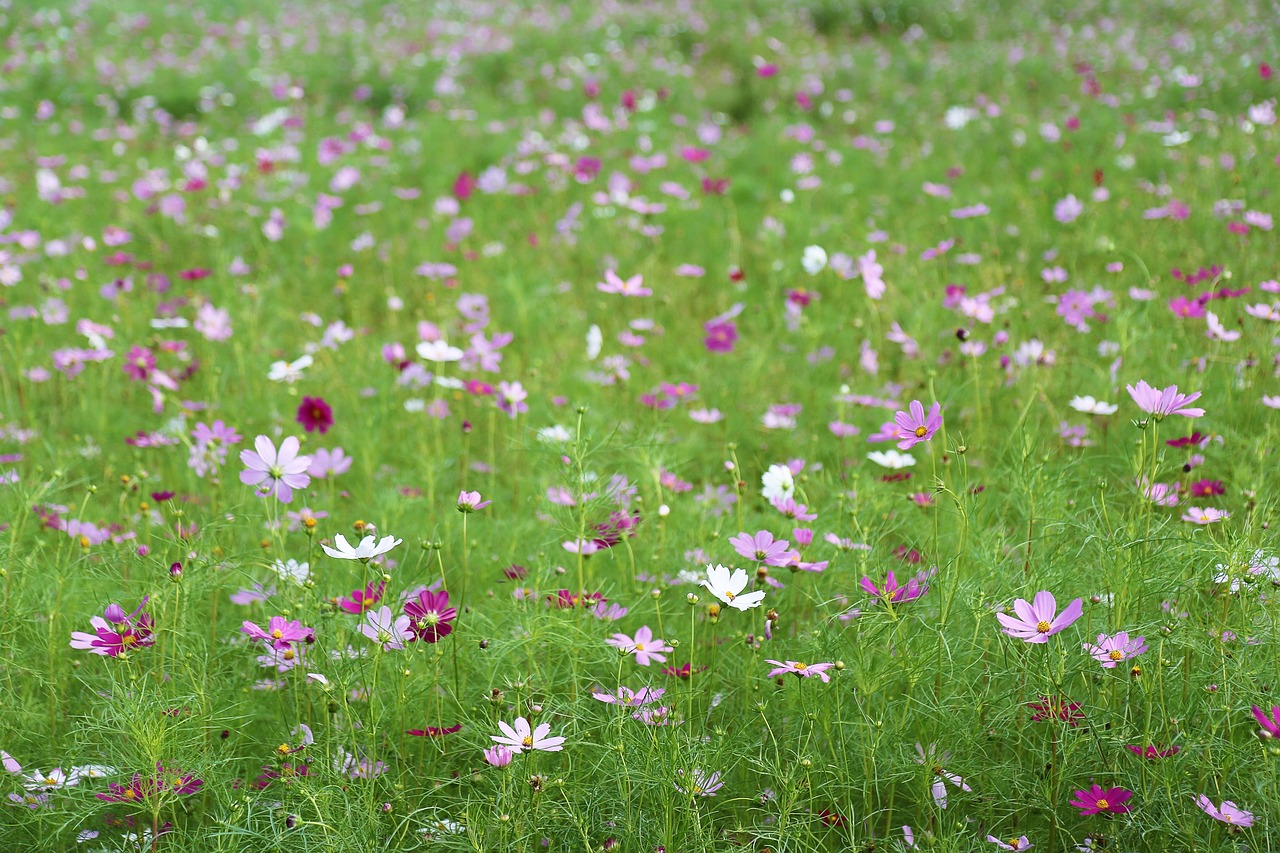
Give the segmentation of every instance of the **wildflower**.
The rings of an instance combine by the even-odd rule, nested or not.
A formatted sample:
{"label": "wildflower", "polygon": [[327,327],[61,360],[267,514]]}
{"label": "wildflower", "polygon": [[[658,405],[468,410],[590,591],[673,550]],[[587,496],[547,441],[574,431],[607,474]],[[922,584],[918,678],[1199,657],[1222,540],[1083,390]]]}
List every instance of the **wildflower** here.
{"label": "wildflower", "polygon": [[427,726],[426,729],[419,729],[407,730],[406,733],[412,736],[423,737],[439,737],[456,733],[461,730],[462,724],[460,723],[450,727],[443,727]]}
{"label": "wildflower", "polygon": [[593,691],[592,696],[599,701],[609,704],[617,704],[630,707],[641,707],[659,701],[665,692],[665,688],[652,688],[646,687],[636,691],[620,686],[615,695],[598,691]]}
{"label": "wildflower", "polygon": [[253,639],[266,641],[278,650],[285,650],[290,648],[293,643],[306,640],[314,636],[314,631],[310,628],[304,626],[300,620],[287,621],[284,616],[274,616],[270,618],[266,631],[256,624],[248,621],[242,622],[242,632],[246,634]]}
{"label": "wildflower", "polygon": [[824,683],[828,683],[831,677],[826,674],[827,669],[835,666],[834,662],[807,664],[795,661],[780,661],[766,658],[766,663],[772,664],[776,667],[767,674],[771,678],[786,673],[794,674],[799,678],[807,678],[814,675],[819,676]]}
{"label": "wildflower", "polygon": [[1253,825],[1254,815],[1241,809],[1232,801],[1223,801],[1220,807],[1215,807],[1206,795],[1197,796],[1197,806],[1209,816],[1233,827],[1246,828]]}
{"label": "wildflower", "polygon": [[742,611],[761,605],[765,594],[763,590],[742,594],[749,580],[747,573],[739,568],[731,569],[717,564],[707,566],[708,578],[699,583],[724,603]]}
{"label": "wildflower", "polygon": [[652,289],[643,286],[643,275],[637,274],[624,281],[614,270],[610,269],[604,273],[605,282],[596,283],[597,288],[600,292],[635,297],[652,296]]}
{"label": "wildflower", "polygon": [[394,616],[389,606],[384,605],[377,610],[367,614],[365,623],[360,625],[359,629],[366,637],[382,645],[385,651],[401,650],[405,648],[404,640],[413,640],[416,635],[410,628],[411,618],[407,615]]}
{"label": "wildflower", "polygon": [[916,465],[916,459],[909,454],[904,454],[892,449],[887,451],[876,451],[868,454],[867,459],[883,467],[895,470]]}
{"label": "wildflower", "polygon": [[913,577],[903,586],[899,586],[894,572],[890,570],[887,574],[883,587],[879,587],[868,577],[864,576],[859,583],[860,587],[870,595],[884,602],[894,604],[915,600],[924,596],[928,591],[927,579],[931,576],[932,572],[923,572]]}
{"label": "wildflower", "polygon": [[306,432],[317,431],[324,435],[333,425],[334,421],[331,407],[321,398],[304,396],[298,408],[296,416],[297,422],[303,426]]}
{"label": "wildflower", "polygon": [[300,379],[304,370],[312,365],[314,358],[310,355],[304,355],[293,362],[277,361],[272,364],[268,376],[269,380],[292,384]]}
{"label": "wildflower", "polygon": [[947,761],[950,757],[950,752],[943,752],[939,756],[936,752],[936,744],[930,744],[927,749],[918,742],[915,746],[918,756],[916,762],[922,765],[931,766],[935,778],[930,788],[936,805],[944,810],[947,806],[947,796],[946,781],[966,792],[972,792],[971,788],[962,777],[947,771],[941,767],[941,763]]}
{"label": "wildflower", "polygon": [[1001,612],[996,614],[998,620],[1004,627],[1005,633],[1029,643],[1045,643],[1050,636],[1063,630],[1075,622],[1082,614],[1083,607],[1081,598],[1074,599],[1061,614],[1055,616],[1056,602],[1052,593],[1048,591],[1040,591],[1035,596],[1032,604],[1023,599],[1016,599],[1013,606],[1018,619]]}
{"label": "wildflower", "polygon": [[86,650],[94,654],[114,657],[133,649],[151,645],[155,642],[152,633],[153,621],[150,614],[140,612],[150,598],[145,595],[138,607],[127,617],[120,605],[113,603],[106,608],[103,617],[93,617],[90,621],[96,633],[73,632],[70,646],[75,649]]}
{"label": "wildflower", "polygon": [[1109,415],[1115,413],[1119,406],[1098,400],[1091,396],[1076,396],[1068,403],[1071,408],[1082,413],[1098,415]]}
{"label": "wildflower", "polygon": [[801,265],[805,272],[812,276],[816,275],[826,268],[828,263],[828,257],[827,253],[821,246],[815,245],[809,245],[804,248],[801,261]]}
{"label": "wildflower", "polygon": [[636,633],[633,638],[621,633],[616,633],[606,640],[606,644],[622,650],[625,654],[635,654],[637,665],[648,666],[651,660],[666,662],[665,653],[673,651],[672,647],[668,646],[662,638],[653,639],[652,630],[647,626],[642,626]]}
{"label": "wildflower", "polygon": [[747,559],[763,563],[769,566],[782,566],[790,562],[792,556],[799,557],[798,553],[789,551],[789,542],[785,540],[777,540],[767,531],[759,531],[754,536],[743,532],[728,540],[739,554]]}
{"label": "wildflower", "polygon": [[1072,727],[1078,726],[1078,721],[1084,717],[1079,704],[1063,698],[1056,697],[1041,697],[1038,702],[1028,703],[1028,707],[1037,713],[1032,714],[1031,720],[1037,722],[1053,719],[1068,723]]}
{"label": "wildflower", "polygon": [[927,416],[920,401],[912,401],[907,412],[899,411],[894,416],[895,433],[892,437],[898,439],[898,450],[908,450],[916,444],[929,441],[942,425],[939,403],[934,402]]}
{"label": "wildflower", "polygon": [[1126,748],[1138,757],[1153,760],[1162,758],[1171,757],[1181,751],[1180,747],[1174,746],[1163,748],[1153,745],[1148,745],[1144,747],[1140,745],[1126,745]]}
{"label": "wildflower", "polygon": [[336,534],[334,548],[322,544],[323,551],[331,557],[341,559],[359,560],[366,563],[373,558],[383,555],[401,544],[403,540],[390,536],[385,536],[375,544],[375,537],[371,535],[365,536],[358,545],[353,547],[346,539],[343,534]]}
{"label": "wildflower", "polygon": [[724,786],[720,779],[720,773],[716,771],[708,775],[699,769],[694,769],[686,781],[685,772],[681,769],[676,772],[680,778],[674,786],[682,793],[692,797],[712,797]]}
{"label": "wildflower", "polygon": [[1083,644],[1084,651],[1099,661],[1104,668],[1115,668],[1120,662],[1145,652],[1147,647],[1144,636],[1139,636],[1130,640],[1128,633],[1122,631],[1109,638],[1106,634],[1098,634],[1097,645]]}
{"label": "wildflower", "polygon": [[1125,386],[1130,395],[1139,408],[1155,417],[1158,421],[1169,415],[1180,415],[1193,418],[1204,416],[1204,408],[1187,406],[1201,396],[1201,391],[1188,394],[1179,394],[1176,385],[1163,389],[1154,388],[1141,379],[1136,386],[1129,385]]}
{"label": "wildflower", "polygon": [[550,723],[543,723],[533,730],[525,717],[518,717],[514,723],[514,728],[501,720],[497,723],[503,735],[490,737],[495,743],[506,746],[514,753],[521,753],[526,750],[561,751],[566,739],[560,736],[548,737],[550,730]]}
{"label": "wildflower", "polygon": [[287,561],[275,560],[271,568],[283,579],[287,580],[299,586],[303,586],[307,581],[310,575],[309,562],[298,563],[294,558]]}
{"label": "wildflower", "polygon": [[1018,838],[1010,839],[1007,843],[998,839],[991,835],[987,835],[987,840],[995,844],[999,849],[1015,851],[1024,851],[1029,849],[1034,846],[1025,835]]}
{"label": "wildflower", "polygon": [[385,582],[380,582],[376,588],[371,583],[362,590],[354,590],[349,597],[340,599],[336,602],[338,607],[346,612],[358,615],[369,610],[380,600],[385,589]]}
{"label": "wildflower", "polygon": [[442,339],[434,341],[424,341],[417,344],[416,348],[417,354],[425,360],[438,363],[461,361],[465,353],[462,349],[450,345]]}
{"label": "wildflower", "polygon": [[1258,733],[1259,737],[1266,739],[1280,738],[1280,706],[1273,706],[1269,714],[1257,705],[1252,706],[1252,712],[1261,727]]}
{"label": "wildflower", "polygon": [[1118,787],[1105,789],[1095,784],[1088,790],[1078,790],[1074,792],[1075,799],[1071,800],[1070,804],[1080,810],[1082,816],[1089,816],[1103,812],[1114,813],[1126,813],[1132,810],[1123,804],[1133,796],[1133,791]]}
{"label": "wildflower", "polygon": [[785,465],[776,464],[770,466],[762,477],[762,495],[766,500],[771,502],[778,498],[793,498],[795,487],[794,476],[789,467]]}
{"label": "wildflower", "polygon": [[481,500],[481,494],[477,491],[461,491],[457,503],[457,508],[459,512],[468,513],[477,511],[486,507],[493,502],[489,500]]}
{"label": "wildflower", "polygon": [[1230,513],[1221,509],[1210,507],[1203,508],[1197,507],[1188,507],[1181,518],[1185,521],[1197,524],[1205,525],[1215,523],[1230,518]]}
{"label": "wildflower", "polygon": [[353,459],[347,455],[342,447],[336,447],[331,450],[326,448],[316,448],[311,455],[311,463],[307,472],[313,479],[330,479],[347,472],[353,464]]}
{"label": "wildflower", "polygon": [[23,785],[28,791],[46,791],[57,790],[78,784],[79,778],[74,772],[69,774],[60,768],[55,768],[47,773],[37,770],[24,777]]}
{"label": "wildflower", "polygon": [[288,436],[282,441],[278,451],[273,442],[265,434],[255,437],[255,450],[241,450],[240,459],[247,469],[241,472],[240,479],[242,483],[256,487],[262,497],[273,494],[282,502],[287,503],[291,501],[294,489],[305,488],[311,481],[307,472],[312,460],[307,456],[299,456],[300,441],[295,436]]}
{"label": "wildflower", "polygon": [[453,626],[449,623],[457,617],[457,609],[448,606],[449,596],[447,591],[433,592],[429,590],[421,590],[415,599],[405,603],[404,610],[410,621],[410,628],[415,638],[428,643],[435,643],[452,632]]}
{"label": "wildflower", "polygon": [[492,766],[499,767],[503,767],[509,765],[515,752],[504,746],[496,745],[483,751],[483,755],[486,762]]}

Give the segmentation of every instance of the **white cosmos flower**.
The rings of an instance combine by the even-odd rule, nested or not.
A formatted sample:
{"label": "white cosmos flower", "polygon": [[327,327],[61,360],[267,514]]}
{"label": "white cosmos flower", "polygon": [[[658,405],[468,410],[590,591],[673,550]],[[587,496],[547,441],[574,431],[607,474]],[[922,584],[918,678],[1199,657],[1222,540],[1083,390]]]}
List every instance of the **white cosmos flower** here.
{"label": "white cosmos flower", "polygon": [[307,580],[310,573],[308,562],[300,563],[293,558],[286,561],[276,560],[271,568],[283,579],[290,581],[298,585],[303,585]]}
{"label": "white cosmos flower", "polygon": [[886,451],[877,451],[869,453],[867,458],[871,461],[886,468],[895,469],[900,469],[916,465],[916,459],[909,454],[902,453],[896,450],[890,449]]}
{"label": "white cosmos flower", "polygon": [[598,325],[593,324],[589,329],[586,338],[586,354],[588,360],[595,360],[601,353],[603,342],[603,337],[601,329]]}
{"label": "white cosmos flower", "polygon": [[1070,408],[1083,413],[1102,415],[1109,415],[1115,413],[1119,406],[1098,400],[1091,396],[1075,396],[1069,403]]}
{"label": "white cosmos flower", "polygon": [[821,246],[815,245],[808,245],[803,251],[801,262],[803,269],[810,275],[816,275],[826,268],[828,261],[828,256],[825,250]]}
{"label": "white cosmos flower", "polygon": [[451,362],[460,361],[464,356],[463,350],[450,345],[442,339],[435,341],[424,341],[417,344],[416,349],[419,356],[426,360],[434,362]]}
{"label": "white cosmos flower", "polygon": [[781,464],[770,465],[768,470],[762,475],[762,495],[766,501],[772,502],[776,497],[788,498],[793,497],[795,488],[794,477],[789,467]]}
{"label": "white cosmos flower", "polygon": [[403,540],[389,536],[385,536],[375,544],[373,535],[365,536],[358,545],[353,547],[346,539],[343,534],[336,534],[334,549],[322,544],[323,551],[331,557],[339,559],[368,560],[386,553],[399,545]]}
{"label": "white cosmos flower", "polygon": [[563,443],[571,441],[573,436],[563,425],[554,425],[540,429],[538,434],[540,439],[549,443]]}
{"label": "white cosmos flower", "polygon": [[304,355],[293,362],[277,361],[272,364],[267,378],[272,381],[291,383],[295,382],[302,378],[302,372],[313,364],[313,357],[309,355]]}
{"label": "white cosmos flower", "polygon": [[746,572],[739,568],[732,570],[720,564],[707,566],[707,578],[700,583],[724,603],[736,609],[744,611],[759,606],[763,600],[766,593],[762,590],[741,594],[748,584],[749,578]]}

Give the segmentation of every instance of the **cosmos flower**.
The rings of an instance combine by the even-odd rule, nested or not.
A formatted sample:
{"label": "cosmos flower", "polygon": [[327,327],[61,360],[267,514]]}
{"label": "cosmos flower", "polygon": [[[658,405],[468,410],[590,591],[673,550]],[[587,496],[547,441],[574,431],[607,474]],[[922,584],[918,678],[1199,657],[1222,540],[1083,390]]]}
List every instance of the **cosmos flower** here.
{"label": "cosmos flower", "polygon": [[72,632],[70,646],[75,649],[89,651],[94,654],[113,657],[134,649],[151,645],[155,642],[152,634],[153,622],[151,614],[140,612],[150,598],[145,595],[138,607],[130,614],[126,615],[119,604],[112,603],[105,609],[103,617],[93,617],[90,621],[95,633]]}
{"label": "cosmos flower", "polygon": [[861,588],[879,601],[894,604],[915,600],[922,597],[927,593],[929,588],[927,582],[932,572],[923,572],[911,578],[905,585],[899,586],[895,573],[891,569],[887,574],[883,587],[879,586],[868,577],[864,576],[859,583]]}
{"label": "cosmos flower", "polygon": [[712,797],[723,787],[718,770],[708,775],[700,769],[694,769],[687,778],[682,768],[677,773],[678,778],[675,784],[677,790],[686,795],[693,797]]}
{"label": "cosmos flower", "polygon": [[358,615],[370,610],[382,597],[386,583],[380,581],[376,587],[371,582],[362,590],[354,590],[349,596],[340,599],[336,602],[338,607],[346,612]]}
{"label": "cosmos flower", "polygon": [[830,681],[830,676],[825,671],[835,666],[835,662],[830,662],[807,664],[796,661],[780,661],[766,658],[766,663],[773,664],[775,668],[768,673],[768,677],[772,678],[784,674],[789,673],[802,678],[806,678],[816,675],[826,684]]}
{"label": "cosmos flower", "polygon": [[1280,738],[1280,706],[1273,706],[1269,714],[1258,706],[1254,705],[1251,711],[1261,727],[1258,733],[1259,737],[1266,739]]}
{"label": "cosmos flower", "polygon": [[361,633],[371,640],[380,644],[385,651],[401,650],[405,648],[405,641],[415,639],[415,633],[410,628],[411,619],[408,615],[402,614],[396,617],[388,606],[384,605],[377,610],[366,614],[366,621],[359,626]]}
{"label": "cosmos flower", "polygon": [[1139,636],[1131,640],[1128,633],[1122,631],[1110,637],[1104,634],[1098,634],[1097,645],[1087,643],[1083,645],[1084,651],[1099,661],[1104,668],[1114,668],[1121,662],[1145,652],[1147,648],[1144,636]]}
{"label": "cosmos flower", "polygon": [[457,508],[459,512],[467,513],[477,511],[486,507],[493,502],[489,500],[482,500],[480,491],[461,491],[457,503]]}
{"label": "cosmos flower", "polygon": [[302,372],[313,364],[313,357],[309,355],[304,355],[293,362],[277,361],[272,364],[268,376],[268,380],[291,384],[302,378]]}
{"label": "cosmos flower", "polygon": [[775,540],[769,531],[760,531],[753,535],[743,532],[728,540],[739,554],[746,559],[764,563],[769,566],[780,566],[787,565],[793,557],[798,558],[798,553],[789,550],[789,542],[785,540]]}
{"label": "cosmos flower", "polygon": [[789,467],[785,465],[776,464],[770,466],[762,476],[762,495],[766,501],[773,501],[779,498],[793,498],[795,486],[794,476]]}
{"label": "cosmos flower", "polygon": [[297,410],[296,421],[303,426],[306,432],[317,431],[323,435],[335,424],[331,407],[321,397],[308,397],[304,396]]}
{"label": "cosmos flower", "polygon": [[1234,827],[1245,828],[1252,826],[1254,821],[1254,814],[1239,808],[1233,801],[1223,801],[1220,806],[1215,807],[1210,799],[1202,794],[1197,797],[1196,805],[1210,817]]}
{"label": "cosmos flower", "polygon": [[1056,600],[1050,591],[1039,591],[1031,604],[1023,599],[1016,599],[1013,605],[1017,618],[1001,612],[996,614],[998,620],[1004,627],[1004,633],[1031,643],[1046,643],[1048,637],[1061,631],[1075,622],[1082,615],[1083,607],[1082,599],[1075,598],[1060,615],[1056,615]]}
{"label": "cosmos flower", "polygon": [[311,464],[311,457],[298,455],[300,444],[298,437],[288,436],[282,441],[278,452],[274,443],[265,434],[255,437],[255,450],[241,450],[240,459],[247,469],[240,474],[240,482],[256,487],[257,493],[263,497],[273,494],[283,503],[291,502],[294,489],[306,488],[311,479],[307,471]]}
{"label": "cosmos flower", "polygon": [[562,750],[566,740],[563,736],[548,737],[551,728],[549,723],[542,723],[533,730],[527,718],[519,717],[514,721],[514,727],[502,721],[498,722],[499,729],[503,732],[503,736],[490,736],[494,742],[507,747],[514,753],[536,750],[553,752]]}
{"label": "cosmos flower", "polygon": [[294,643],[305,641],[314,636],[314,631],[310,628],[304,626],[300,620],[289,621],[283,616],[274,616],[269,619],[266,631],[253,622],[243,621],[241,631],[253,639],[266,641],[279,651],[289,649]]}
{"label": "cosmos flower", "polygon": [[410,628],[417,639],[427,643],[435,643],[452,632],[453,626],[449,623],[457,617],[457,610],[449,605],[449,595],[447,591],[422,590],[417,597],[406,602],[404,606],[405,613],[410,619]]}
{"label": "cosmos flower", "polygon": [[1152,415],[1158,421],[1170,415],[1178,415],[1194,418],[1203,416],[1205,409],[1187,406],[1201,396],[1201,391],[1188,394],[1180,394],[1176,385],[1163,389],[1154,388],[1141,379],[1136,386],[1127,385],[1126,389],[1140,409]]}
{"label": "cosmos flower", "polygon": [[1082,413],[1098,415],[1109,415],[1115,413],[1118,409],[1118,405],[1106,403],[1091,396],[1075,396],[1069,402],[1069,406],[1073,409]]}
{"label": "cosmos flower", "polygon": [[942,425],[939,402],[934,402],[927,416],[920,401],[911,401],[907,412],[899,411],[894,416],[896,431],[894,438],[898,439],[898,450],[907,450],[919,443],[929,441]]}
{"label": "cosmos flower", "polygon": [[515,753],[513,750],[501,745],[497,745],[483,750],[483,755],[486,762],[492,766],[497,767],[503,767],[509,765]]}
{"label": "cosmos flower", "polygon": [[991,835],[987,835],[987,840],[995,844],[1000,849],[1014,851],[1024,851],[1029,849],[1034,846],[1025,835],[1017,838],[1013,838],[1006,842],[1002,841]]}
{"label": "cosmos flower", "polygon": [[1119,787],[1105,789],[1095,784],[1088,790],[1078,790],[1074,792],[1075,799],[1070,800],[1070,804],[1080,810],[1081,816],[1089,816],[1103,812],[1114,813],[1125,813],[1131,811],[1130,807],[1124,805],[1133,795],[1133,791]]}
{"label": "cosmos flower", "polygon": [[596,284],[597,290],[603,293],[616,294],[633,297],[643,297],[652,295],[652,289],[643,286],[643,275],[637,274],[624,280],[613,269],[607,269],[604,275],[605,281]]}
{"label": "cosmos flower", "polygon": [[867,454],[867,459],[883,467],[896,470],[916,465],[916,459],[909,454],[904,454],[892,449],[887,451],[875,451]]}
{"label": "cosmos flower", "polygon": [[1212,507],[1201,508],[1192,506],[1187,508],[1181,518],[1185,521],[1202,525],[1212,524],[1230,518],[1230,512]]}
{"label": "cosmos flower", "polygon": [[400,544],[404,540],[390,536],[385,536],[375,544],[375,536],[371,535],[364,536],[358,545],[352,547],[343,534],[337,534],[334,541],[335,547],[331,547],[322,544],[322,549],[331,557],[338,559],[358,560],[365,562],[389,552]]}
{"label": "cosmos flower", "polygon": [[915,746],[918,756],[916,763],[931,767],[935,778],[930,788],[936,805],[943,809],[947,808],[947,782],[966,792],[972,792],[971,787],[965,782],[963,778],[944,769],[941,764],[949,760],[950,756],[949,751],[938,754],[936,744],[931,744],[926,748],[917,742]]}
{"label": "cosmos flower", "polygon": [[673,651],[672,647],[666,644],[662,638],[654,638],[651,629],[647,626],[641,626],[633,637],[620,633],[616,633],[606,640],[607,644],[619,649],[625,653],[635,655],[637,664],[647,667],[651,661],[666,662],[665,653]]}
{"label": "cosmos flower", "polygon": [[593,691],[592,696],[599,701],[609,704],[617,704],[629,707],[639,707],[654,703],[660,700],[666,690],[665,688],[652,688],[648,687],[642,688],[637,692],[621,685],[615,694],[611,694],[600,691]]}
{"label": "cosmos flower", "polygon": [[762,590],[742,594],[749,581],[747,573],[739,568],[731,570],[723,565],[716,564],[707,566],[707,579],[699,582],[721,601],[736,609],[743,611],[759,606],[763,600],[766,593]]}
{"label": "cosmos flower", "polygon": [[462,360],[464,353],[462,349],[450,345],[442,339],[434,341],[422,341],[416,345],[416,350],[419,356],[428,361],[439,363],[455,362]]}

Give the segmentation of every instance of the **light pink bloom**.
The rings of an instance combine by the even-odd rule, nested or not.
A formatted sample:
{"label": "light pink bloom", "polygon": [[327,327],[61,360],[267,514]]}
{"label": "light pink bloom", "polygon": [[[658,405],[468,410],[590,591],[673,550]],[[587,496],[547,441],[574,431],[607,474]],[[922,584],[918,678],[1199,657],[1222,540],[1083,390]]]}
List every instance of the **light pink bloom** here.
{"label": "light pink bloom", "polygon": [[836,664],[831,662],[808,664],[795,661],[780,661],[766,658],[766,663],[772,664],[776,667],[767,674],[769,678],[788,673],[805,678],[815,675],[819,676],[824,683],[828,683],[831,679],[825,672]]}
{"label": "light pink bloom", "polygon": [[551,725],[545,722],[533,730],[525,717],[517,717],[513,727],[502,721],[497,723],[504,736],[490,736],[494,742],[507,747],[514,753],[521,753],[526,750],[561,751],[566,739],[562,737],[548,737]]}
{"label": "light pink bloom", "polygon": [[625,653],[635,655],[637,663],[642,666],[648,666],[651,660],[662,662],[666,662],[665,653],[673,651],[672,647],[668,646],[662,638],[654,638],[651,629],[647,626],[642,626],[636,633],[634,638],[621,633],[616,633],[606,640],[607,644],[621,650]]}
{"label": "light pink bloom", "polygon": [[407,614],[394,615],[389,606],[384,605],[377,610],[367,613],[366,622],[359,626],[359,630],[369,639],[382,645],[385,651],[401,650],[405,648],[405,640],[411,640],[416,636],[411,628],[411,619]]}
{"label": "light pink bloom", "polygon": [[1041,591],[1036,594],[1032,604],[1023,599],[1016,599],[1013,605],[1017,618],[1001,613],[996,614],[998,620],[1004,627],[1005,633],[1029,643],[1046,643],[1048,637],[1061,631],[1075,622],[1082,614],[1083,607],[1081,598],[1074,599],[1060,615],[1056,615],[1056,600],[1050,591]]}
{"label": "light pink bloom", "polygon": [[597,283],[597,289],[601,292],[626,296],[641,297],[652,295],[652,290],[643,286],[643,276],[639,273],[625,280],[619,277],[614,270],[610,269],[605,272],[605,282]]}
{"label": "light pink bloom", "polygon": [[242,483],[256,487],[259,494],[263,496],[274,494],[282,502],[287,503],[291,501],[294,489],[306,488],[311,479],[307,472],[311,464],[311,457],[298,455],[300,444],[298,437],[288,436],[282,441],[278,451],[273,442],[265,434],[255,437],[255,451],[243,450],[239,456],[247,470],[241,472],[240,477]]}
{"label": "light pink bloom", "polygon": [[1218,522],[1230,518],[1230,512],[1212,507],[1201,508],[1189,506],[1181,518],[1185,521],[1197,524],[1205,525]]}
{"label": "light pink bloom", "polygon": [[1141,379],[1136,386],[1130,385],[1125,387],[1140,409],[1152,415],[1158,420],[1170,415],[1180,415],[1193,418],[1204,416],[1204,408],[1188,407],[1188,404],[1193,402],[1201,396],[1201,392],[1194,392],[1190,394],[1179,394],[1177,385],[1162,389],[1154,388]]}
{"label": "light pink bloom", "polygon": [[1254,821],[1254,815],[1239,808],[1233,801],[1223,801],[1220,807],[1215,807],[1208,797],[1202,794],[1197,797],[1197,806],[1209,816],[1231,826],[1244,828],[1252,826]]}
{"label": "light pink bloom", "polygon": [[1089,644],[1083,644],[1084,651],[1099,661],[1104,668],[1114,668],[1121,662],[1145,652],[1147,648],[1145,637],[1139,636],[1131,640],[1127,632],[1122,631],[1110,637],[1104,634],[1098,634],[1097,645]]}

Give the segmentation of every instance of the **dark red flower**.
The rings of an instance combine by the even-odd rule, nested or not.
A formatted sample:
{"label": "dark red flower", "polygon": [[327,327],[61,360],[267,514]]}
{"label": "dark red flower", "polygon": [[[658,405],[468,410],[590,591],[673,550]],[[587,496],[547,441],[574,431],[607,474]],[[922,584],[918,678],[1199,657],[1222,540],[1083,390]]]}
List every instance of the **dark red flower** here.
{"label": "dark red flower", "polygon": [[420,729],[406,730],[408,735],[422,737],[438,737],[455,733],[461,730],[463,724],[457,724],[450,727],[444,727],[428,726],[424,729]]}
{"label": "dark red flower", "polygon": [[304,397],[297,411],[297,422],[301,424],[307,432],[318,431],[322,434],[326,433],[333,424],[334,420],[331,407],[320,397]]}
{"label": "dark red flower", "polygon": [[1031,719],[1036,722],[1054,719],[1069,723],[1071,727],[1077,727],[1079,720],[1084,719],[1084,714],[1079,710],[1081,705],[1060,697],[1041,697],[1038,702],[1028,703],[1028,707],[1035,711]]}

